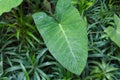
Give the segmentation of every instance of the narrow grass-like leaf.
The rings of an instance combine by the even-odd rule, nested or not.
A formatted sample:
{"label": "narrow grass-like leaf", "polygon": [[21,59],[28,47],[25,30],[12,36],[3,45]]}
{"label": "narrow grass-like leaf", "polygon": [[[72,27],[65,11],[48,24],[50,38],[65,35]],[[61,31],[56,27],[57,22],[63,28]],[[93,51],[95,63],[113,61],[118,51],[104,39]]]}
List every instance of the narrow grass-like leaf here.
{"label": "narrow grass-like leaf", "polygon": [[0,55],[0,78],[2,76],[3,72],[3,58],[1,53]]}
{"label": "narrow grass-like leaf", "polygon": [[41,70],[38,68],[37,67],[37,71],[41,76],[41,77],[45,78],[42,80],[47,79],[45,80],[50,80],[48,76],[46,75],[48,74],[46,74]]}
{"label": "narrow grass-like leaf", "polygon": [[26,33],[36,41],[39,43],[41,42],[30,32],[28,30]]}
{"label": "narrow grass-like leaf", "polygon": [[26,69],[22,63],[20,63],[22,69],[24,73],[24,75],[26,79],[24,80],[30,80],[28,72],[27,73]]}

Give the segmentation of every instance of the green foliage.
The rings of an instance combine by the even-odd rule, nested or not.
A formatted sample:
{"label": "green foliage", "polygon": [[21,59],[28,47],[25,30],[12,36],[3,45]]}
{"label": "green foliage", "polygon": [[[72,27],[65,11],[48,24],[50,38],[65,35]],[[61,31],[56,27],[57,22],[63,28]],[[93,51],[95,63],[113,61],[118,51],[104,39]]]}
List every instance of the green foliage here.
{"label": "green foliage", "polygon": [[78,11],[71,5],[70,0],[62,1],[64,0],[59,0],[56,7],[56,18],[53,18],[48,16],[44,13],[35,13],[33,16],[35,22],[37,26],[37,28],[41,34],[48,48],[51,53],[65,68],[74,73],[79,75],[82,71],[86,63],[87,57],[87,36],[86,27],[86,23],[82,17],[80,16],[79,15]]}
{"label": "green foliage", "polygon": [[[19,48],[22,48],[23,45],[33,46],[31,47],[35,48],[35,44],[38,43],[42,42],[34,35],[37,35],[37,31],[33,24],[32,16],[29,14],[30,13],[25,10],[27,9],[23,10],[22,11],[22,6],[25,4],[23,4],[19,6],[21,7],[15,10],[10,12],[12,13],[8,14],[10,15],[6,15],[4,16],[8,16],[12,15],[11,16],[8,20],[7,18],[8,21],[6,21],[6,17],[4,17],[0,20],[2,20],[1,25],[2,26],[4,26],[7,31],[6,34],[8,35],[7,40],[15,39],[17,40],[16,43],[20,43],[19,46]],[[23,14],[26,14],[27,12],[27,16]],[[34,40],[34,44],[33,42]]]}
{"label": "green foliage", "polygon": [[1,16],[4,12],[8,12],[12,9],[10,8],[13,8],[19,5],[23,0],[0,0],[0,14]]}
{"label": "green foliage", "polygon": [[90,73],[91,76],[89,78],[95,79],[106,80],[117,80],[116,76],[115,75],[118,69],[119,68],[115,68],[113,64],[110,65],[109,63],[104,63],[106,62],[102,60],[102,63],[100,63],[95,61],[89,62],[95,65],[90,67],[92,68],[92,71]]}
{"label": "green foliage", "polygon": [[120,33],[120,18],[116,15],[114,15],[114,20],[116,28],[116,29],[112,27],[108,27],[105,31],[108,35],[112,41],[114,41],[120,48],[120,37],[119,39]]}
{"label": "green foliage", "polygon": [[[65,68],[58,62],[55,59],[50,53],[46,47],[46,44],[43,42],[42,37],[37,30],[35,26],[34,22],[32,18],[32,14],[38,12],[44,12],[48,15],[52,16],[53,19],[58,20],[61,18],[52,13],[56,13],[55,11],[55,7],[58,0],[46,0],[47,2],[48,4],[45,3],[44,0],[23,0],[23,3],[19,6],[13,9],[8,13],[3,14],[0,18],[0,80],[23,80],[27,79],[34,80],[120,80],[120,49],[115,43],[112,39],[109,38],[108,34],[105,33],[106,28],[110,26],[111,27],[116,31],[117,30],[117,26],[114,20],[114,14],[116,14],[120,16],[119,0],[72,0],[72,4],[77,8],[81,16],[86,16],[86,20],[88,25],[87,27],[88,45],[88,59],[85,67],[80,76],[72,73]],[[27,32],[28,32],[33,35],[35,36],[33,37],[29,36]],[[51,10],[46,7],[50,6]],[[29,40],[26,39],[28,36]]]}
{"label": "green foliage", "polygon": [[90,1],[84,0],[73,0],[73,4],[75,4],[76,5],[78,10],[79,10],[79,11],[82,16],[85,12],[87,10],[91,7],[92,7],[95,2],[95,0],[88,0]]}
{"label": "green foliage", "polygon": [[0,54],[0,77],[3,73],[3,63],[2,54]]}

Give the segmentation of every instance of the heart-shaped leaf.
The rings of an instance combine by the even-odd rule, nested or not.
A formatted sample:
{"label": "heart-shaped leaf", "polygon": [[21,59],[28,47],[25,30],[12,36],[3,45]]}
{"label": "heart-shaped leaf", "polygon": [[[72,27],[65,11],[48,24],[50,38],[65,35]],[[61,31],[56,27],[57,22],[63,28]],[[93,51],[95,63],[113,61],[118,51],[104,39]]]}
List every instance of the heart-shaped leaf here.
{"label": "heart-shaped leaf", "polygon": [[36,13],[33,16],[34,20],[38,30],[42,36],[46,45],[50,52],[56,59],[57,60],[68,70],[74,73],[79,75],[81,73],[85,66],[88,54],[87,43],[88,45],[87,34],[86,27],[86,23],[82,17],[80,15],[77,9],[71,4],[71,0],[58,0],[58,2],[56,8],[56,17],[54,18],[49,16],[42,12]]}
{"label": "heart-shaped leaf", "polygon": [[11,8],[17,7],[23,0],[0,0],[0,15],[2,15],[2,13],[7,12],[8,12],[12,9]]}
{"label": "heart-shaped leaf", "polygon": [[114,15],[114,20],[116,27],[116,29],[112,27],[108,27],[105,31],[113,42],[115,42],[120,48],[120,18],[116,15]]}

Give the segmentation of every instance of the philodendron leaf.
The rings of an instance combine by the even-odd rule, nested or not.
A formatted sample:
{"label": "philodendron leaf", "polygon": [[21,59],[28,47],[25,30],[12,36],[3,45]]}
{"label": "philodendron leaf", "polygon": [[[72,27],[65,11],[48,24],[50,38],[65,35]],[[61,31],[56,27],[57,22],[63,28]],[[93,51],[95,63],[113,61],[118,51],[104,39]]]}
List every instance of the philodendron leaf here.
{"label": "philodendron leaf", "polygon": [[114,15],[114,20],[116,27],[116,29],[112,27],[108,27],[105,31],[113,42],[115,42],[120,48],[120,18],[116,15]]}
{"label": "philodendron leaf", "polygon": [[87,43],[88,45],[87,34],[86,27],[86,23],[82,17],[79,14],[78,10],[74,7],[72,6],[71,1],[72,0],[58,0],[58,2],[56,8],[56,18],[51,17],[42,12],[36,13],[33,16],[34,20],[38,30],[42,36],[46,45],[50,52],[65,68],[73,73],[80,75],[79,74],[81,73],[85,66],[88,54]]}
{"label": "philodendron leaf", "polygon": [[8,12],[12,9],[11,8],[17,7],[23,0],[0,0],[0,15],[2,15],[2,13],[7,12]]}

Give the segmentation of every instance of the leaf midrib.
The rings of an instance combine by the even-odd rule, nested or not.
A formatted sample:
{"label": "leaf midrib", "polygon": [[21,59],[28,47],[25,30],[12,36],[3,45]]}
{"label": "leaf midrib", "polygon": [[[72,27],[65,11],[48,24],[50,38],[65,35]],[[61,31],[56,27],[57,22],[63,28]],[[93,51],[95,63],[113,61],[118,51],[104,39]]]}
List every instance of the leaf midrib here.
{"label": "leaf midrib", "polygon": [[77,61],[75,57],[74,53],[71,46],[67,36],[61,24],[59,24],[60,29],[62,32],[64,36],[69,48],[71,53],[72,53],[73,56],[75,60],[75,63]]}

